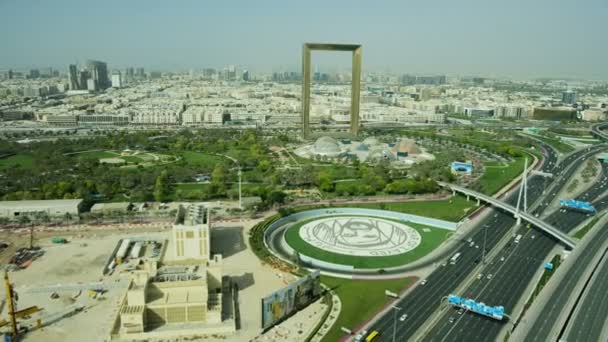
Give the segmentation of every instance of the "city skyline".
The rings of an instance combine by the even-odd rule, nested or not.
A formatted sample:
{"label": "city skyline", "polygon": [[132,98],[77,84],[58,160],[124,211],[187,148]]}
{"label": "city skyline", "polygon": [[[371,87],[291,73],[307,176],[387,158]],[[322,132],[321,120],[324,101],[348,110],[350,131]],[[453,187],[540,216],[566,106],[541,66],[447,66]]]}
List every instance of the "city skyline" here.
{"label": "city skyline", "polygon": [[[4,16],[0,24],[0,30],[5,51],[0,69],[19,68],[25,69],[46,65],[65,70],[73,62],[95,59],[107,62],[110,69],[123,69],[129,66],[143,66],[147,69],[168,70],[184,70],[233,65],[243,66],[254,72],[267,72],[281,70],[299,70],[300,48],[304,42],[356,43],[365,46],[364,71],[388,71],[400,73],[471,75],[498,77],[533,78],[537,77],[607,79],[608,48],[603,44],[601,24],[608,13],[608,7],[597,1],[587,1],[586,5],[554,2],[522,7],[523,3],[497,9],[471,0],[458,6],[437,3],[425,6],[391,1],[375,4],[358,3],[354,6],[341,2],[328,6],[315,1],[302,5],[271,2],[255,6],[237,1],[219,4],[202,4],[192,3],[180,8],[161,6],[155,3],[142,4],[109,2],[85,5],[75,1],[62,1],[51,4],[26,2],[8,2],[0,4]],[[348,68],[351,62],[344,56],[323,53],[314,57],[321,69]]]}

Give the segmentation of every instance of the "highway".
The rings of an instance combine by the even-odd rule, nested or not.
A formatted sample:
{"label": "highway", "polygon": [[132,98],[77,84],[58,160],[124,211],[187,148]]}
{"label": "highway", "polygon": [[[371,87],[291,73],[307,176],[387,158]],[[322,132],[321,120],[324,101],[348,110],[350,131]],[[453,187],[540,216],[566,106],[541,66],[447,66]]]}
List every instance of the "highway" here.
{"label": "highway", "polygon": [[[543,232],[535,229],[523,229],[519,232],[524,235],[519,244],[509,243],[481,272],[484,276],[475,282],[461,295],[493,306],[500,305],[504,306],[507,313],[512,313],[513,309],[523,295],[530,282],[545,260],[550,259],[550,252],[556,244],[555,240]],[[505,323],[496,320],[471,313],[457,314],[455,310],[449,308],[442,316],[436,326],[431,329],[424,339],[426,341],[481,340],[492,340],[496,338]],[[545,220],[566,233],[589,217],[583,213],[566,210],[553,212]],[[608,182],[608,166],[603,165],[602,174],[596,186],[576,199],[581,200],[594,200],[606,190],[605,186]],[[570,179],[569,175],[576,170],[572,168],[559,182],[565,183]],[[593,202],[599,211],[606,207],[606,202]],[[592,258],[596,251],[589,251],[590,256],[580,262],[587,262]],[[581,268],[576,274],[581,273],[585,268]],[[450,316],[455,320],[450,324]],[[545,326],[549,328],[553,326],[549,323]],[[487,275],[491,275],[491,279],[487,279]]]}
{"label": "highway", "polygon": [[[608,296],[606,296],[606,290],[608,287],[608,257],[604,256],[604,260],[597,272],[595,277],[589,288],[586,290],[586,294],[579,305],[579,310],[569,323],[569,332],[565,339],[572,342],[600,341],[600,336],[603,328],[608,322]],[[607,227],[601,228],[606,231]]]}
{"label": "highway", "polygon": [[[489,216],[480,222],[479,227],[472,233],[471,237],[479,248],[470,248],[468,243],[463,239],[462,245],[457,251],[461,253],[461,260],[455,265],[449,265],[441,266],[428,277],[426,285],[420,285],[413,289],[408,296],[396,301],[395,305],[403,309],[399,314],[407,314],[408,318],[403,322],[399,322],[396,334],[401,342],[408,339],[433,313],[439,307],[441,298],[446,296],[459,286],[478,264],[482,254],[482,244],[484,233],[480,228],[485,226],[490,227],[493,231],[487,234],[486,249],[491,250],[511,228],[516,223],[512,215],[499,211],[493,211]],[[393,312],[387,312],[367,330],[377,330],[382,332],[380,341],[390,341],[393,324]],[[536,176],[529,179],[530,203],[542,193],[546,181],[540,177]],[[553,149],[547,146],[545,158],[541,170],[545,172],[552,172],[556,167],[557,155]],[[506,199],[508,203],[515,203],[517,199],[517,191]]]}
{"label": "highway", "polygon": [[[473,270],[481,257],[481,250],[477,248],[471,248],[465,243],[458,251],[462,254],[461,260],[455,265],[442,266],[428,277],[426,285],[419,285],[406,297],[398,301],[394,304],[403,309],[399,314],[408,314],[408,318],[403,322],[399,322],[396,335],[400,341],[407,340],[435,311],[440,305],[440,299],[453,292]],[[509,265],[506,274],[519,271],[535,272],[546,255],[555,244],[555,240],[546,236],[540,232],[528,230],[531,234],[527,234],[520,244],[519,248],[514,248],[510,255],[510,260],[520,260],[520,263],[500,262]],[[491,216],[480,223],[480,228],[488,226],[487,243],[487,251],[491,250],[503,236],[509,232],[516,222],[512,215],[497,211]],[[594,152],[586,149],[575,153],[565,158],[560,164],[556,165],[557,157],[554,151],[549,148],[541,171],[559,175],[578,158]],[[378,330],[383,333],[380,341],[390,341],[392,336],[393,312],[388,312],[369,329]],[[528,180],[530,204],[541,197],[547,183],[551,183],[541,177],[533,176]],[[576,168],[570,168],[567,173],[558,178],[557,187],[545,196],[547,204],[554,198]],[[525,288],[531,279],[524,274],[523,277],[504,277],[508,280],[517,279],[518,287]],[[477,229],[472,237],[478,246],[483,240],[483,229]],[[517,193],[508,198],[507,203],[515,204]],[[502,257],[509,251],[502,251],[497,259]],[[521,293],[513,297],[514,304],[520,296]],[[449,340],[458,340],[459,338],[452,336]],[[514,282],[502,280],[502,284]],[[489,293],[498,292],[491,288]],[[497,334],[500,329],[499,325],[495,330]],[[533,240],[529,244],[525,240]],[[542,255],[540,259],[535,253]],[[441,329],[440,325],[433,329]],[[488,304],[501,304],[488,302]],[[573,214],[573,216],[585,216]]]}

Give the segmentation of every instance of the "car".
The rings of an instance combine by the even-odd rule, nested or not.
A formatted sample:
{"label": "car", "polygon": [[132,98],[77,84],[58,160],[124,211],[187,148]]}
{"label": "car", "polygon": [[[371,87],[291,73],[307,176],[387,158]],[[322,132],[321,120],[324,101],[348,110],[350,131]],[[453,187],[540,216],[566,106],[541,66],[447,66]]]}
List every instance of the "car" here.
{"label": "car", "polygon": [[407,314],[404,314],[398,319],[403,322],[408,316]]}
{"label": "car", "polygon": [[455,318],[454,317],[450,317],[448,321],[450,322],[448,323],[454,323],[455,322]]}
{"label": "car", "polygon": [[481,273],[479,273],[477,277],[478,281],[479,280],[483,278],[483,274]]}
{"label": "car", "polygon": [[362,341],[365,336],[367,336],[367,330],[362,330],[356,335],[355,336],[354,341],[357,342]]}
{"label": "car", "polygon": [[472,240],[469,245],[469,247],[473,247],[475,244],[474,240],[473,242]]}
{"label": "car", "polygon": [[425,285],[427,283],[427,279],[423,279],[420,283],[420,285]]}
{"label": "car", "polygon": [[505,257],[501,257],[500,260],[502,263],[505,259]]}
{"label": "car", "polygon": [[488,274],[487,277],[488,280],[492,279],[492,274]]}
{"label": "car", "polygon": [[462,315],[464,311],[465,310],[461,308],[461,310],[460,308],[457,312],[458,315]]}
{"label": "car", "polygon": [[535,235],[533,235],[535,234],[531,235],[531,239],[535,239]]}
{"label": "car", "polygon": [[475,248],[478,249],[479,249],[479,245],[475,245]]}

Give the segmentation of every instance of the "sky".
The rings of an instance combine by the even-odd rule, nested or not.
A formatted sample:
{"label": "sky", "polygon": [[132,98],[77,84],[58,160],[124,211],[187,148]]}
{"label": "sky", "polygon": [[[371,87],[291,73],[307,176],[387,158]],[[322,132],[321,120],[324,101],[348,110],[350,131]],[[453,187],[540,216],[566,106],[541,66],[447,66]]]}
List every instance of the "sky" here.
{"label": "sky", "polygon": [[[515,0],[505,1],[483,0],[424,0],[412,1],[308,0],[304,1],[278,0],[167,1],[145,0],[0,0],[0,70],[50,66],[67,69],[68,64],[93,59],[107,62],[110,69],[131,66],[162,70],[184,70],[233,65],[259,72],[291,70],[300,71],[302,43],[309,42],[353,43],[362,44],[363,70],[419,74],[473,75],[521,78],[548,77],[564,77],[608,80],[608,0]],[[321,71],[350,68],[349,53],[313,52],[313,62]]]}

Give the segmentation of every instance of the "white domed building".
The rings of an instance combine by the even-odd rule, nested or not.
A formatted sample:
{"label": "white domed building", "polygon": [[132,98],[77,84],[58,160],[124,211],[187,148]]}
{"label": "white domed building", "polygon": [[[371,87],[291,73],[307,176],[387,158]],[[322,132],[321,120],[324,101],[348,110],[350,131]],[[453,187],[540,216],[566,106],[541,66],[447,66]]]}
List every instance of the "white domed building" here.
{"label": "white domed building", "polygon": [[316,155],[331,157],[335,157],[339,156],[343,152],[339,144],[336,139],[329,137],[325,136],[317,139],[313,145],[312,153]]}

